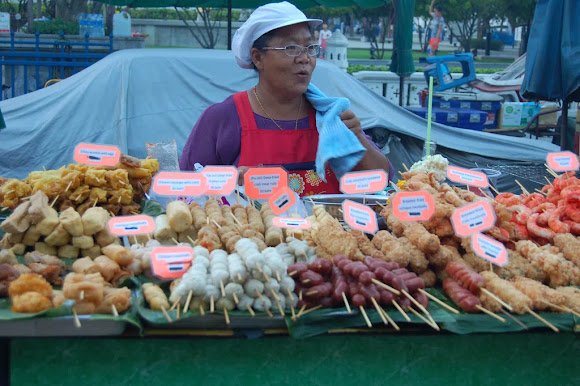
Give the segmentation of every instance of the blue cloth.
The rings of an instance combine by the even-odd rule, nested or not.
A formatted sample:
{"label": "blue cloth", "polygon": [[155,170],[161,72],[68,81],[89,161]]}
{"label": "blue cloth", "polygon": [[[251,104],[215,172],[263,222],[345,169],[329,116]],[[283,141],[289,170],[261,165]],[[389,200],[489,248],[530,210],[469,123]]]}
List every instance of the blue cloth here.
{"label": "blue cloth", "polygon": [[338,178],[350,171],[361,161],[365,154],[366,150],[352,131],[346,127],[340,118],[341,113],[350,108],[350,104],[349,100],[345,98],[327,97],[313,84],[309,84],[308,88],[306,92],[306,97],[312,105],[316,111],[316,118],[317,128],[319,135],[319,141],[315,163],[316,167],[316,171],[320,178],[326,182],[325,171],[325,166],[327,161]]}

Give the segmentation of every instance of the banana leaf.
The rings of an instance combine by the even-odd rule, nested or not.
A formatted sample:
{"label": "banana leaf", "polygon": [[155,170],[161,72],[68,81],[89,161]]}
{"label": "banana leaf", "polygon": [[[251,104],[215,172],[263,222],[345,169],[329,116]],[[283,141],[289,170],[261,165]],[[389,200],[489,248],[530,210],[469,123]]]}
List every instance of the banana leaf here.
{"label": "banana leaf", "polygon": [[48,310],[36,313],[19,313],[11,311],[11,304],[9,298],[0,299],[0,321],[8,321],[29,319],[37,317],[57,317],[71,314],[71,309],[74,304],[74,301],[68,301],[60,307],[56,308],[52,308]]}
{"label": "banana leaf", "polygon": [[158,216],[164,213],[164,211],[162,207],[157,201],[151,200],[144,200],[141,204],[141,213],[149,216],[154,217]]}

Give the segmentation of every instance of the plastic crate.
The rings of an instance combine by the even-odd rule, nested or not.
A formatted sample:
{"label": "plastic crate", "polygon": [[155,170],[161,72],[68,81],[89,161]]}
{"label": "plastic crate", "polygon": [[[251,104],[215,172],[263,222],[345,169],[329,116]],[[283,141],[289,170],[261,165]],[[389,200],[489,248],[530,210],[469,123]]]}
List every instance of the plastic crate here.
{"label": "plastic crate", "polygon": [[459,109],[464,110],[473,110],[484,111],[487,115],[485,124],[486,128],[493,128],[497,127],[497,121],[501,107],[501,101],[495,101],[467,100],[453,99],[445,100],[442,98],[434,96],[432,102],[432,106],[438,108],[455,110]]}
{"label": "plastic crate", "polygon": [[[450,110],[433,107],[432,111],[434,120],[435,122],[455,127],[466,129],[481,131],[485,128],[485,124],[487,119],[487,113],[479,110],[465,109],[456,109]],[[427,115],[427,107],[413,107],[415,106],[406,108],[410,111],[419,116],[426,119]]]}

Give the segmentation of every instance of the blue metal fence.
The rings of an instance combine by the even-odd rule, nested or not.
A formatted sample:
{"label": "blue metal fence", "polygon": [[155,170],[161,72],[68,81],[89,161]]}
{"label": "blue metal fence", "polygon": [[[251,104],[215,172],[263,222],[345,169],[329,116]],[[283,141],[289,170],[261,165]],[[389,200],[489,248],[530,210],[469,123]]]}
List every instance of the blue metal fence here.
{"label": "blue metal fence", "polygon": [[[17,91],[17,82],[21,81],[23,86],[23,93],[43,88],[46,82],[51,79],[63,79],[72,75],[93,64],[113,51],[113,35],[106,39],[97,40],[89,38],[88,34],[79,39],[72,39],[61,34],[55,39],[41,39],[40,34],[19,36],[12,32],[8,34],[0,34],[0,78],[2,82],[2,93],[0,93],[0,100],[20,95]],[[29,71],[33,71],[34,80],[33,89],[29,89]],[[22,70],[22,76],[16,75]]]}

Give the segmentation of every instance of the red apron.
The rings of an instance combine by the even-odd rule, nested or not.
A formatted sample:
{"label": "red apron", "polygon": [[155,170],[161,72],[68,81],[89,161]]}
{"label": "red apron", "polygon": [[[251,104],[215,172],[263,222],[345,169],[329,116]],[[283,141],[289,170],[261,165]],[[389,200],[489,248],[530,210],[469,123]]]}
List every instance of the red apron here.
{"label": "red apron", "polygon": [[247,92],[234,93],[234,100],[241,124],[241,146],[239,166],[284,166],[288,173],[288,186],[301,196],[317,194],[335,194],[340,193],[338,180],[330,168],[326,167],[325,171],[327,182],[322,181],[316,172],[314,164],[318,145],[318,132],[316,128],[315,112],[312,108],[309,113],[309,127],[295,130],[278,130],[258,129]]}

